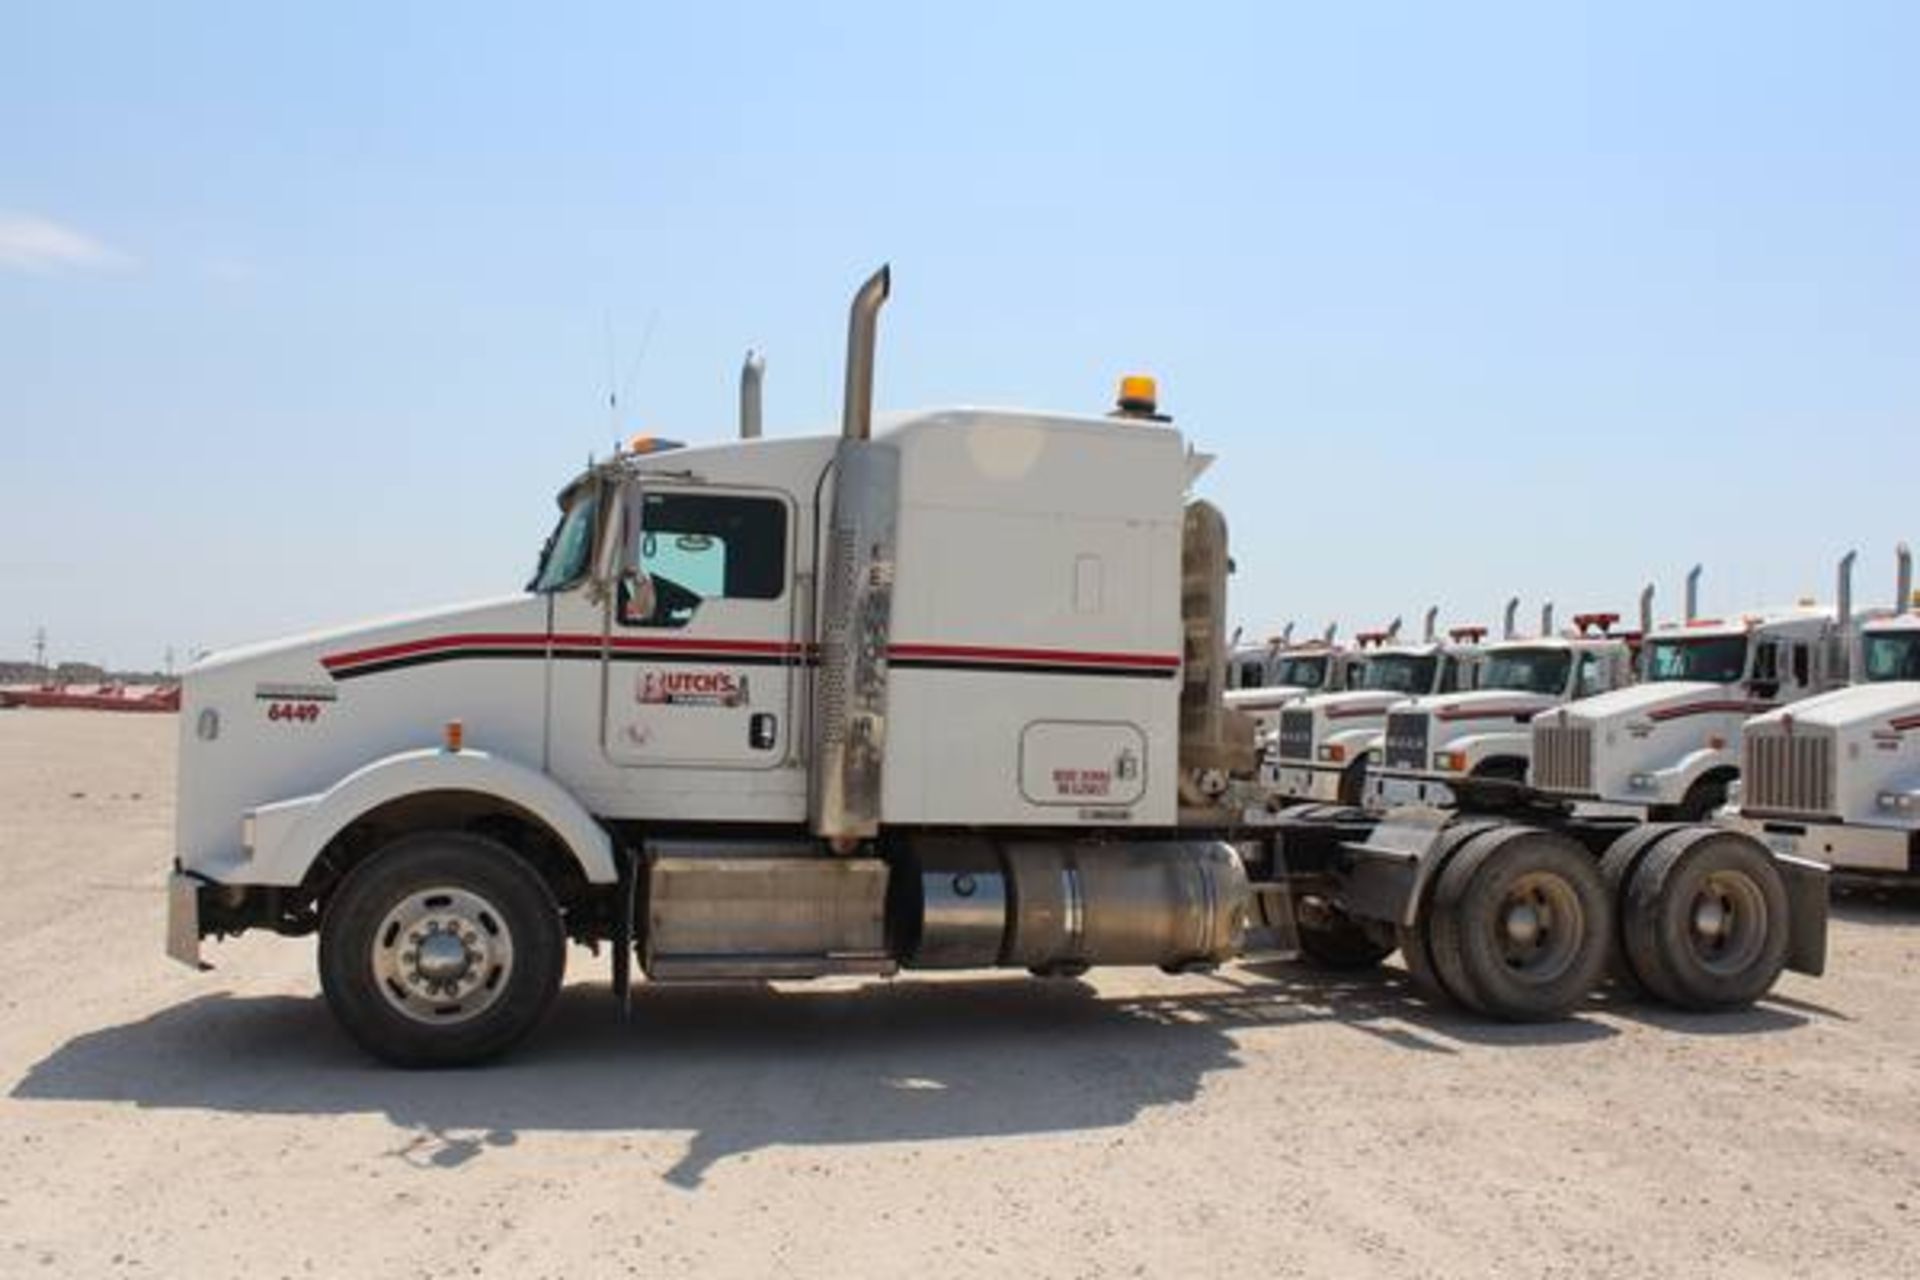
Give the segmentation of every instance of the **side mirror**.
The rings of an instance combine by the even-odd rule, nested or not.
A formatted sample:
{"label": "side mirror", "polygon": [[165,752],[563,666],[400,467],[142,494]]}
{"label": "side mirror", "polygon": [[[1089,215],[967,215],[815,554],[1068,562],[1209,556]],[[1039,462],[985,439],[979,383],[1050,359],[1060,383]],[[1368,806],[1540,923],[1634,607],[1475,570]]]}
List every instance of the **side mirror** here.
{"label": "side mirror", "polygon": [[653,580],[649,575],[635,567],[629,567],[622,576],[627,588],[622,619],[632,624],[652,618],[657,607],[657,595]]}
{"label": "side mirror", "polygon": [[589,576],[588,595],[595,603],[603,603],[611,596],[624,572],[626,532],[628,521],[628,486],[624,484],[610,484],[603,490],[601,505],[602,515]]}

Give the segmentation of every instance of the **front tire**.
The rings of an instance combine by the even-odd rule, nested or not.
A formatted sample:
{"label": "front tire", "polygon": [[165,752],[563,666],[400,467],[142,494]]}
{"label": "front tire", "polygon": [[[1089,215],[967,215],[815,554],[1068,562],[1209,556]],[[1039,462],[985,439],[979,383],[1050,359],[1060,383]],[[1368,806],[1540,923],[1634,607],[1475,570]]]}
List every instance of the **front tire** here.
{"label": "front tire", "polygon": [[542,1019],[559,987],[565,963],[565,936],[559,909],[544,881],[510,847],[466,832],[443,831],[401,836],[352,870],[328,903],[321,925],[319,964],[322,988],[333,1013],[352,1038],[370,1053],[394,1065],[411,1068],[467,1065],[497,1055],[524,1037]]}

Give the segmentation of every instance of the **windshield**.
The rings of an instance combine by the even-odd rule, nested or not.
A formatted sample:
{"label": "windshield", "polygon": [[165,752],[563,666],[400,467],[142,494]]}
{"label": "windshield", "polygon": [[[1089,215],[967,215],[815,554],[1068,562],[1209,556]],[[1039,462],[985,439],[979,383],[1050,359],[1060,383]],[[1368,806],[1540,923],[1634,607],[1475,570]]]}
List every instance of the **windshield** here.
{"label": "windshield", "polygon": [[588,490],[575,500],[563,515],[543,550],[538,570],[528,590],[538,593],[549,593],[563,589],[578,581],[587,572],[592,554],[595,519],[598,505],[596,492]]}
{"label": "windshield", "polygon": [[1263,659],[1248,659],[1233,664],[1234,677],[1230,682],[1231,687],[1246,689],[1258,688],[1263,684],[1264,664]]}
{"label": "windshield", "polygon": [[1864,662],[1863,679],[1868,682],[1903,681],[1920,681],[1920,630],[1879,634],[1868,633],[1863,640]]}
{"label": "windshield", "polygon": [[1328,664],[1327,656],[1313,657],[1288,657],[1280,660],[1276,683],[1285,686],[1297,686],[1309,689],[1320,689],[1324,682]]}
{"label": "windshield", "polygon": [[1392,691],[1412,695],[1423,695],[1432,690],[1436,659],[1433,655],[1420,656],[1404,654],[1391,654],[1371,657],[1364,673],[1362,687],[1368,690]]}
{"label": "windshield", "polygon": [[1655,640],[1648,645],[1647,676],[1648,681],[1700,681],[1725,684],[1740,681],[1746,669],[1747,643],[1746,636],[1716,636],[1693,639]]}
{"label": "windshield", "polygon": [[1526,692],[1546,695],[1557,694],[1565,690],[1571,657],[1570,651],[1559,649],[1529,649],[1494,652],[1488,655],[1480,680],[1480,688]]}

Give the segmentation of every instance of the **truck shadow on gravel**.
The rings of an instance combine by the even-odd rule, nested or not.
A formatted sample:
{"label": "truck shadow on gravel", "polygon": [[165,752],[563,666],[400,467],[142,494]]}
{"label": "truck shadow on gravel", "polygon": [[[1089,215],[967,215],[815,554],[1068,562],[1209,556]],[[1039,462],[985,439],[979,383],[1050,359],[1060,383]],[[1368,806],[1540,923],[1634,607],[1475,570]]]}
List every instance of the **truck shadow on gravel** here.
{"label": "truck shadow on gravel", "polygon": [[[1332,1020],[1407,1050],[1448,1055],[1477,1042],[1550,1048],[1614,1037],[1618,1028],[1588,1017],[1534,1027],[1490,1024],[1417,1003],[1397,969],[1336,980],[1288,965],[1234,968],[1184,989],[1106,995],[1083,983],[1005,979],[877,984],[855,989],[636,988],[632,1020],[624,1024],[604,986],[571,985],[531,1042],[502,1062],[473,1071],[399,1072],[375,1065],[344,1038],[317,997],[206,995],[137,1021],[77,1036],[31,1068],[11,1096],[28,1100],[79,1100],[257,1115],[384,1114],[404,1135],[391,1155],[426,1168],[456,1169],[530,1132],[692,1132],[686,1152],[662,1177],[691,1190],[722,1160],[769,1148],[1023,1135],[1123,1127],[1147,1108],[1191,1102],[1207,1076],[1242,1064],[1236,1033]],[[1776,1029],[1805,1019],[1759,1009],[1744,1030]]]}

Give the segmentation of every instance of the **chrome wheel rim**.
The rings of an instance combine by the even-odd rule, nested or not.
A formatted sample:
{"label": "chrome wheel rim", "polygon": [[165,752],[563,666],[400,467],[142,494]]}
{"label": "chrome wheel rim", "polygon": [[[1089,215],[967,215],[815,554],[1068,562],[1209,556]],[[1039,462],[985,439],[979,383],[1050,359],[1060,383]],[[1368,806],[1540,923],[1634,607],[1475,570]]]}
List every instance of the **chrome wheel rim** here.
{"label": "chrome wheel rim", "polygon": [[1754,964],[1764,948],[1769,921],[1766,897],[1752,877],[1738,871],[1722,870],[1706,875],[1688,906],[1686,922],[1688,942],[1700,966],[1715,975],[1730,976],[1744,972]]}
{"label": "chrome wheel rim", "polygon": [[1584,915],[1574,888],[1560,876],[1534,871],[1516,878],[1502,897],[1491,923],[1496,951],[1511,974],[1528,982],[1549,983],[1564,974],[1579,952],[1584,930]]}
{"label": "chrome wheel rim", "polygon": [[502,913],[489,900],[467,889],[443,886],[412,892],[388,910],[373,938],[371,961],[375,983],[391,1007],[413,1021],[440,1026],[470,1021],[490,1008],[504,993],[513,963],[513,940]]}

